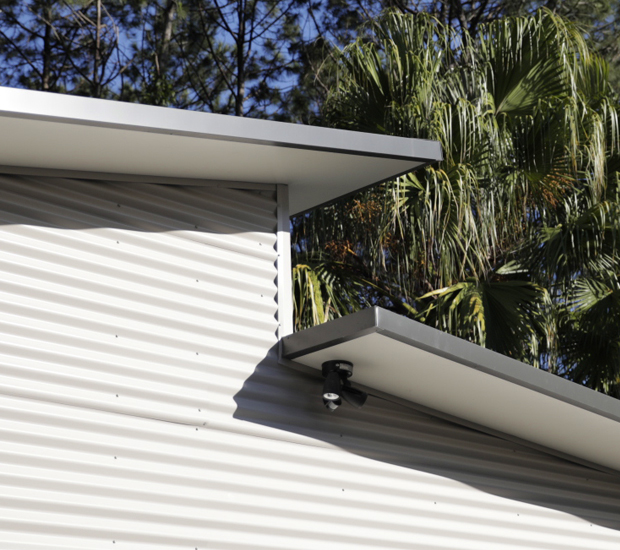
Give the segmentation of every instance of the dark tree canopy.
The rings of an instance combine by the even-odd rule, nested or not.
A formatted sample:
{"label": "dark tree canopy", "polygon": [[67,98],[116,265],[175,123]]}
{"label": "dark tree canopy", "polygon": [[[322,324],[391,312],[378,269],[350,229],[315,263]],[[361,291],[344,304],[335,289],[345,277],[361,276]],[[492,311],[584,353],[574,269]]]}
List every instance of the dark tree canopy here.
{"label": "dark tree canopy", "polygon": [[552,1],[512,0],[495,1],[349,0],[0,0],[0,84],[20,87],[247,116],[264,117],[321,124],[321,108],[334,81],[334,52],[366,32],[365,27],[386,8],[405,14],[427,13],[455,29],[458,34],[475,36],[482,25],[506,16],[531,14],[537,8],[546,7],[576,23],[585,37],[609,62],[611,83],[619,81],[620,49],[618,45],[620,2],[609,0],[590,2],[579,0]]}

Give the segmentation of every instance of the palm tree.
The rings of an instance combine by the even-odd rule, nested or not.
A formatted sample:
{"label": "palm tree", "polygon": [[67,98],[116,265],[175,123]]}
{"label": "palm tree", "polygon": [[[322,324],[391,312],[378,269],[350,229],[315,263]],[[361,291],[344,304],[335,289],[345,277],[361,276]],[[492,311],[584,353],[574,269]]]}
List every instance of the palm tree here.
{"label": "palm tree", "polygon": [[[338,54],[338,86],[332,90],[325,107],[326,119],[334,126],[355,130],[440,140],[445,161],[340,203],[294,220],[294,270],[297,329],[325,321],[377,303],[445,331],[609,393],[620,390],[620,298],[617,232],[620,226],[618,130],[615,98],[608,83],[606,62],[589,50],[578,29],[547,10],[528,18],[505,18],[481,27],[475,37],[454,32],[431,17],[386,12],[362,37]],[[584,351],[594,337],[605,334],[608,346],[597,355]]]}

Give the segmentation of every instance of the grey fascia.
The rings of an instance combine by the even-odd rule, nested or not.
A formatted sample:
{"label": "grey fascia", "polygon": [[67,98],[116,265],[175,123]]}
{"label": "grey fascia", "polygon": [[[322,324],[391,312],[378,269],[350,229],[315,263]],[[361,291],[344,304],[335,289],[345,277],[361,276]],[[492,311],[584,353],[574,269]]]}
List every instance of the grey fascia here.
{"label": "grey fascia", "polygon": [[374,134],[240,117],[82,97],[10,88],[0,86],[0,116],[5,116],[108,128],[237,142],[386,158],[421,161],[427,163],[443,159],[441,148],[437,141]]}

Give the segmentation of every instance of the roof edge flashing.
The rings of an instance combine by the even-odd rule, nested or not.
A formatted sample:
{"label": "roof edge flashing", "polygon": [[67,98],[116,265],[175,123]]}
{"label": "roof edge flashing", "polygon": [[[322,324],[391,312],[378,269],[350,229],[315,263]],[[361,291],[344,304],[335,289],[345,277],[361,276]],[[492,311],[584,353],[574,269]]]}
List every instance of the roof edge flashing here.
{"label": "roof edge flashing", "polygon": [[430,163],[443,160],[443,152],[438,142],[432,140],[385,135],[251,118],[187,110],[102,99],[4,87],[0,87],[0,116],[77,125],[199,138],[287,148],[303,149],[335,153]]}

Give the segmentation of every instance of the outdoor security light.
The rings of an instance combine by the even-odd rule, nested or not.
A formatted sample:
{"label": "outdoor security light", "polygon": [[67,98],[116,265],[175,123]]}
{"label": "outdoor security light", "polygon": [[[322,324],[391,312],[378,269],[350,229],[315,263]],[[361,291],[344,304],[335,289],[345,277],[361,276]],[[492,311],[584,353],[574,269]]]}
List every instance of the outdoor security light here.
{"label": "outdoor security light", "polygon": [[323,404],[331,411],[336,410],[342,403],[342,397],[350,404],[358,408],[362,407],[367,398],[367,394],[360,390],[352,387],[348,379],[352,375],[353,365],[350,361],[333,360],[322,363],[322,372],[325,379],[323,390]]}

